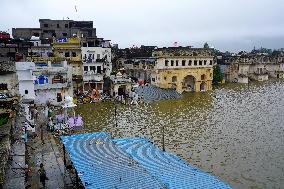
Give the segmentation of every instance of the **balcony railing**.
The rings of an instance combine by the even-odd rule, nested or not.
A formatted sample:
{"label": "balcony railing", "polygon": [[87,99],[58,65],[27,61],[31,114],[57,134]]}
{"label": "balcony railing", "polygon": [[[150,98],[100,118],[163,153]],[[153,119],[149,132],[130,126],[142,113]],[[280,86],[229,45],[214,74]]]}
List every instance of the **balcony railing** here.
{"label": "balcony railing", "polygon": [[100,74],[94,74],[92,75],[84,75],[83,77],[83,81],[88,81],[92,80],[99,81],[103,81],[104,77],[104,75]]}
{"label": "balcony railing", "polygon": [[40,73],[48,75],[51,74],[66,74],[68,72],[68,68],[64,67],[36,67],[34,71],[37,72],[42,72]]}
{"label": "balcony railing", "polygon": [[56,83],[50,84],[52,83],[42,84],[37,84],[33,87],[35,87],[35,90],[39,90],[52,89],[59,89],[64,88],[71,87],[71,83],[70,82],[67,82],[63,83]]}
{"label": "balcony railing", "polygon": [[106,74],[102,71],[101,73],[97,73],[93,71],[84,71],[83,75],[85,76],[92,75],[104,75]]}
{"label": "balcony railing", "polygon": [[255,75],[267,75],[269,73],[267,71],[264,71],[260,72],[254,72]]}

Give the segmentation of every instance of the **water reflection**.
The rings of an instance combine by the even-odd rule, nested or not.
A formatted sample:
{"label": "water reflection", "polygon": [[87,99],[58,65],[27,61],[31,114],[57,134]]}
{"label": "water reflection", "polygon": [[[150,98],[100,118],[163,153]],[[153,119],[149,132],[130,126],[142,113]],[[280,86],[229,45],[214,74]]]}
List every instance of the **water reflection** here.
{"label": "water reflection", "polygon": [[162,138],[161,131],[162,125],[165,125],[165,142],[166,150],[176,153],[193,164],[203,169],[216,175],[236,188],[281,188],[284,184],[284,129],[283,125],[284,121],[284,83],[274,81],[263,83],[254,83],[249,86],[245,85],[226,85],[226,86],[207,93],[194,93],[186,94],[182,99],[162,101],[138,106],[130,106],[119,105],[117,111],[117,116],[118,124],[116,129],[114,126],[114,104],[110,102],[106,103],[90,104],[79,106],[76,111],[84,117],[86,131],[112,131],[115,137],[130,137],[137,136],[150,138],[157,146],[162,147]]}

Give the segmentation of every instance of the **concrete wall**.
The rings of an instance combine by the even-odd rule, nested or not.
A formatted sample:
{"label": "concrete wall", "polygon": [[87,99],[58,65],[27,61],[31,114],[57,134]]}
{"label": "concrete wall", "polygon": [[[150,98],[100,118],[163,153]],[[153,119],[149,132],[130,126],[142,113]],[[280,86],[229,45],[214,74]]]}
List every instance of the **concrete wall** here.
{"label": "concrete wall", "polygon": [[137,69],[126,69],[126,74],[132,77],[134,77],[138,79],[139,80],[147,80],[145,81],[150,82],[151,80],[152,75],[151,77],[152,70],[151,72],[151,70]]}
{"label": "concrete wall", "polygon": [[241,74],[248,75],[250,70],[250,65],[244,64],[239,64],[239,68],[238,73]]}
{"label": "concrete wall", "polygon": [[19,81],[26,80],[33,80],[34,79],[32,75],[32,70],[18,70],[17,73],[18,73],[18,77],[17,77]]}
{"label": "concrete wall", "polygon": [[34,36],[38,34],[39,34],[40,37],[42,34],[42,30],[39,28],[12,28],[12,34],[13,38],[18,39],[20,38],[28,40],[32,37],[30,36]]}
{"label": "concrete wall", "polygon": [[16,62],[15,66],[16,64],[16,70],[33,70],[35,68],[35,64],[32,62]]}
{"label": "concrete wall", "polygon": [[[19,81],[19,93],[23,100],[24,99],[35,99],[34,85],[33,80],[22,80],[24,81]],[[26,90],[29,93],[27,94],[26,95]]]}
{"label": "concrete wall", "polygon": [[[55,89],[37,90],[36,92],[35,103],[37,104],[41,104],[43,105],[47,103],[48,102],[53,105],[61,105],[64,100],[64,97],[69,96],[73,96],[72,87],[69,87],[64,89],[64,93],[63,94],[62,89]],[[57,102],[57,95],[58,93],[62,94],[62,100],[61,102]]]}
{"label": "concrete wall", "polygon": [[276,74],[277,70],[280,70],[280,66],[282,65],[278,64],[280,65],[276,64],[268,64],[270,65],[266,65],[266,69],[269,75],[269,77],[276,78],[277,78],[277,72]]}
{"label": "concrete wall", "polygon": [[238,77],[237,81],[238,83],[242,83],[247,84],[248,82],[248,77]]}
{"label": "concrete wall", "polygon": [[[12,34],[14,38],[19,39],[17,38],[30,39],[32,35],[33,36],[39,35],[40,38],[52,38],[52,36],[56,36],[57,38],[66,37],[71,37],[79,32],[83,34],[84,34],[85,38],[87,36],[92,37],[96,37],[96,29],[94,28],[88,27],[90,28],[82,27],[76,27],[76,23],[81,23],[79,22],[81,21],[65,20],[55,20],[45,19],[41,19],[39,20],[40,24],[40,28],[13,28],[12,30]],[[92,21],[82,21],[82,23],[92,23],[88,26],[93,26]],[[47,27],[44,25],[47,24]]]}
{"label": "concrete wall", "polygon": [[[2,91],[3,92],[8,92],[12,94],[13,95],[17,95],[18,93],[18,89],[17,84],[18,82],[16,73],[7,73],[9,74],[1,75],[0,76],[0,84],[3,83],[3,84],[7,84],[8,91]],[[1,92],[1,89],[0,91]]]}
{"label": "concrete wall", "polygon": [[82,77],[83,73],[83,70],[82,63],[78,62],[70,62],[70,67],[72,67],[72,74],[75,75],[81,75]]}
{"label": "concrete wall", "polygon": [[[35,98],[34,87],[34,78],[32,72],[34,70],[35,66],[36,65],[32,62],[17,62],[16,65],[17,74],[17,78],[19,83],[19,94],[22,98],[23,99],[33,99]],[[26,94],[27,93],[29,94]]]}

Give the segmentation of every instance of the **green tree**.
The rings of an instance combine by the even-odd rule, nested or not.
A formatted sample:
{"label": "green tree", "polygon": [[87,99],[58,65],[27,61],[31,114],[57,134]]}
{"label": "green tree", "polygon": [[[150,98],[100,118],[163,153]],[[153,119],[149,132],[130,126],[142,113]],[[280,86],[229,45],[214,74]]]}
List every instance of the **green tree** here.
{"label": "green tree", "polygon": [[204,48],[206,49],[209,49],[210,48],[207,42],[204,44]]}
{"label": "green tree", "polygon": [[213,83],[214,85],[218,85],[223,79],[223,74],[222,74],[220,66],[217,64],[217,65],[213,67]]}

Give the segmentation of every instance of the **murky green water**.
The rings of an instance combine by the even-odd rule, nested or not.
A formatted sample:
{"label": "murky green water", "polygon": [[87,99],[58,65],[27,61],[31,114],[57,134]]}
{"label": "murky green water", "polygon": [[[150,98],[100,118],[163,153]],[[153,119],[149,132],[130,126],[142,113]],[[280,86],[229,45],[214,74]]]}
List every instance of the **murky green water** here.
{"label": "murky green water", "polygon": [[119,105],[117,112],[117,128],[115,128],[114,113],[114,105],[111,103],[103,103],[80,105],[77,110],[84,118],[86,131],[112,131],[115,136],[127,137],[136,136],[144,136],[152,139],[157,146],[161,147],[161,125],[165,125],[165,138],[166,150],[178,154],[191,163],[217,176],[235,188],[284,188],[284,82],[276,81],[262,83],[256,83],[249,86],[236,84],[227,85],[222,88],[206,93],[193,93],[185,95],[183,99],[156,102],[148,105],[132,106],[127,106]]}

